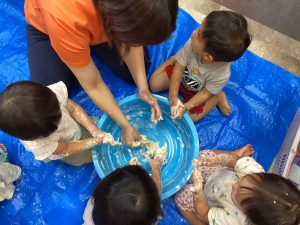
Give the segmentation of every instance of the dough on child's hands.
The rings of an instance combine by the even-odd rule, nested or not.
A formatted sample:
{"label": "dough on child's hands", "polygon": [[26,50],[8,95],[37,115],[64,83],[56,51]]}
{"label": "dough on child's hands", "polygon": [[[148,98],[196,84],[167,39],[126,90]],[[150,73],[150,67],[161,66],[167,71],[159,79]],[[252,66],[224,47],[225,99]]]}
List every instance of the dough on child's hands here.
{"label": "dough on child's hands", "polygon": [[184,104],[179,100],[181,99],[177,99],[177,102],[175,106],[171,106],[171,117],[172,119],[176,119],[180,117],[181,117],[179,109],[182,108],[184,108]]}
{"label": "dough on child's hands", "polygon": [[137,157],[133,157],[128,161],[128,165],[141,165],[141,164]]}
{"label": "dough on child's hands", "polygon": [[[166,158],[167,154],[167,150],[165,145],[162,147],[159,146],[158,142],[156,142],[146,139],[148,138],[144,135],[141,135],[142,139],[139,141],[134,141],[132,147],[141,147],[141,146],[145,147],[147,151],[143,154],[146,156],[146,155],[152,159],[155,159],[160,158],[164,166],[164,163],[165,165],[167,161]],[[137,157],[132,157],[130,161],[129,162],[135,158]]]}

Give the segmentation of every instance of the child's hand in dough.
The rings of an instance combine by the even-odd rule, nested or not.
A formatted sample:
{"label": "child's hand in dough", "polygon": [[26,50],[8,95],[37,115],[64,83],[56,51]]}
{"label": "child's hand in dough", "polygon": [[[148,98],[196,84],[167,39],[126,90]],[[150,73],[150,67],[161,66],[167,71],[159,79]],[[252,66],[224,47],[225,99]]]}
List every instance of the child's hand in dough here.
{"label": "child's hand in dough", "polygon": [[177,98],[177,100],[172,100],[171,103],[171,110],[170,108],[171,114],[171,118],[174,119],[181,118],[185,112],[186,110],[183,103]]}
{"label": "child's hand in dough", "polygon": [[92,134],[93,137],[97,137],[97,138],[101,139],[103,144],[108,144],[113,146],[117,145],[121,145],[123,143],[114,140],[113,136],[112,135],[112,134],[104,132],[100,130],[96,130],[98,131],[94,131]]}
{"label": "child's hand in dough", "polygon": [[163,160],[161,158],[157,157],[155,159],[151,159],[148,155],[145,155],[146,159],[147,159],[150,166],[152,170],[152,171],[157,169],[160,170],[162,166],[163,162]]}

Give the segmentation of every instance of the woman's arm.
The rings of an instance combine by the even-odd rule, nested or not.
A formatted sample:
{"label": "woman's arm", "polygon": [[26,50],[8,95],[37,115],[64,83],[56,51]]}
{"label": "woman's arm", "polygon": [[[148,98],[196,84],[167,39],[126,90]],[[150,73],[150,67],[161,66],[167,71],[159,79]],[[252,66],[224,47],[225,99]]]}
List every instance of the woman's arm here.
{"label": "woman's arm", "polygon": [[136,130],[129,122],[119,107],[115,99],[106,85],[102,79],[100,73],[95,65],[92,60],[88,65],[82,68],[76,68],[72,67],[70,68],[74,74],[77,78],[79,82],[88,95],[98,107],[114,120],[121,126],[122,130],[122,135],[124,139],[125,144],[131,145],[133,141],[140,138]]}
{"label": "woman's arm", "polygon": [[142,46],[138,46],[140,47],[130,47],[128,54],[124,54],[124,60],[126,63],[138,88],[138,93],[140,98],[149,104],[150,104],[152,112],[151,119],[155,124],[158,120],[162,118],[162,114],[159,106],[156,99],[153,96],[149,90],[146,74],[145,68],[144,55],[144,51]]}

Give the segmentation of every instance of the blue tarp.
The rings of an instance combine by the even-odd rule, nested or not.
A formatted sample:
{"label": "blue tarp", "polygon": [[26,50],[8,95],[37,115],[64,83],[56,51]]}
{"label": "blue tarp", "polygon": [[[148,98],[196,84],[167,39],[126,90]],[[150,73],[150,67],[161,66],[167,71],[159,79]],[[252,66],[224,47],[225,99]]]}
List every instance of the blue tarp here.
{"label": "blue tarp", "polygon": [[[232,64],[231,68],[232,72],[231,79],[225,89],[233,113],[228,117],[223,117],[216,108],[202,120],[196,124],[201,149],[225,149],[232,150],[247,143],[251,143],[256,151],[254,158],[267,170],[281,145],[288,127],[297,109],[300,105],[300,79],[279,67],[247,51],[242,58]],[[11,161],[22,168],[22,176],[16,183],[16,191],[12,200],[0,203],[0,225],[15,224],[62,224],[81,224],[84,207],[95,185],[99,182],[99,178],[92,164],[80,167],[74,167],[58,162],[52,162],[47,164],[35,160],[32,154],[24,150],[19,141],[0,131],[0,142],[7,145]],[[1,78],[0,85],[1,92],[9,84],[16,81],[29,79],[26,44],[25,25],[23,14],[23,2],[15,0],[1,0],[0,5],[0,74]],[[149,47],[152,63],[148,75],[161,63],[181,48],[192,32],[198,25],[186,12],[180,10],[178,18],[177,29],[171,39],[160,45]],[[136,88],[127,84],[118,78],[106,67],[97,62],[104,79],[117,99],[136,93]],[[160,224],[188,224],[175,207],[173,197],[163,201],[165,215]],[[101,117],[102,113],[91,101],[79,86],[71,95],[90,115]]]}

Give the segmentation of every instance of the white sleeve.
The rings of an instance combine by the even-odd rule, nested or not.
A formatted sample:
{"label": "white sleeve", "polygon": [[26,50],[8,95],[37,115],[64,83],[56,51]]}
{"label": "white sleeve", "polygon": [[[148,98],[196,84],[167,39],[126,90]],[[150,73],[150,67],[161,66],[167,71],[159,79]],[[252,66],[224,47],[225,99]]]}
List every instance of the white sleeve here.
{"label": "white sleeve", "polygon": [[208,220],[210,225],[231,225],[240,224],[234,215],[232,215],[224,209],[215,207],[211,207],[208,212]]}
{"label": "white sleeve", "polygon": [[257,173],[265,172],[262,166],[255,161],[252,157],[242,157],[242,158],[238,160],[234,168],[235,171],[240,175],[244,176],[248,174]]}
{"label": "white sleeve", "polygon": [[60,82],[47,86],[49,88],[55,93],[58,100],[60,104],[60,106],[65,106],[66,102],[67,104],[68,96],[68,91],[66,86],[61,80]]}
{"label": "white sleeve", "polygon": [[83,216],[84,223],[82,224],[85,225],[94,225],[93,218],[92,220],[92,215],[93,207],[94,207],[92,198],[90,198],[87,203]]}
{"label": "white sleeve", "polygon": [[183,48],[179,50],[179,51],[175,56],[176,59],[178,63],[182,65],[183,66],[187,66],[188,60],[188,58],[192,51],[191,40],[190,38],[186,43]]}
{"label": "white sleeve", "polygon": [[21,139],[21,142],[28,151],[32,152],[36,160],[44,160],[46,159],[53,154],[56,149],[58,145],[58,141],[52,140],[50,139],[52,138],[46,137],[48,138],[44,138],[32,141],[22,141]]}

